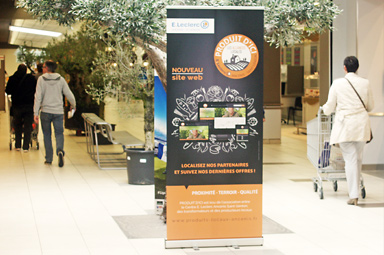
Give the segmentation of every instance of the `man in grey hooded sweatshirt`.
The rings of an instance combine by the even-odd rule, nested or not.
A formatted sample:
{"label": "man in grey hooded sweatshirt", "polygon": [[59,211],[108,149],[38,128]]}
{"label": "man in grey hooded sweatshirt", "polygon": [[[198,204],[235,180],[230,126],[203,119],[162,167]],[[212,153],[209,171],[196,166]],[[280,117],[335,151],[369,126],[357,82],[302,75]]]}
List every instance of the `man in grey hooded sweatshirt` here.
{"label": "man in grey hooded sweatshirt", "polygon": [[64,127],[63,125],[64,113],[63,94],[70,103],[74,110],[76,107],[76,100],[67,83],[64,78],[57,73],[54,73],[58,65],[53,60],[47,60],[43,66],[43,74],[38,78],[34,104],[34,120],[37,124],[39,121],[39,112],[41,109],[41,123],[44,139],[45,150],[46,154],[44,163],[49,165],[52,164],[53,158],[53,151],[51,135],[51,126],[53,123],[56,141],[56,153],[58,156],[58,164],[61,168],[64,164]]}

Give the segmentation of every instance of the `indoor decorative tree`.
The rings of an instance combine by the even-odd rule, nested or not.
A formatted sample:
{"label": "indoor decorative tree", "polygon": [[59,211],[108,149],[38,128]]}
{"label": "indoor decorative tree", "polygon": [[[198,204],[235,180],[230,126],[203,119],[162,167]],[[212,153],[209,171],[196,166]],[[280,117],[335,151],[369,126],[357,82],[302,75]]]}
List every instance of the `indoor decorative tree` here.
{"label": "indoor decorative tree", "polygon": [[70,25],[79,20],[85,20],[98,23],[113,33],[120,35],[124,38],[129,38],[146,51],[166,90],[166,76],[165,57],[166,53],[165,30],[165,7],[169,5],[236,6],[263,6],[265,10],[265,40],[276,47],[283,46],[288,46],[301,41],[305,36],[315,33],[321,33],[332,28],[332,23],[336,16],[341,12],[331,0],[112,0],[108,1],[102,0],[53,0],[19,0],[19,6],[25,8],[30,13],[42,20],[54,19],[63,25]]}
{"label": "indoor decorative tree", "polygon": [[68,84],[75,96],[77,103],[77,112],[72,120],[66,122],[66,128],[81,130],[83,126],[83,120],[81,117],[81,113],[85,111],[97,112],[102,118],[104,114],[103,105],[99,106],[94,102],[92,101],[92,97],[84,92],[90,82],[102,86],[102,82],[98,76],[91,76],[92,70],[94,68],[95,60],[98,51],[104,50],[105,46],[102,41],[94,37],[90,37],[86,30],[86,26],[83,26],[79,31],[71,35],[65,35],[63,40],[54,40],[48,44],[45,50],[47,59],[52,59],[58,63],[58,67],[57,71],[64,77],[68,77]]}
{"label": "indoor decorative tree", "polygon": [[20,46],[19,47],[16,54],[17,56],[17,61],[25,63],[29,70],[33,73],[35,73],[34,66],[35,64],[42,63],[46,57],[45,55],[45,51],[44,50],[31,47],[28,47],[24,42],[24,45]]}
{"label": "indoor decorative tree", "polygon": [[87,93],[89,94],[99,102],[103,102],[106,96],[113,96],[117,93],[116,98],[128,102],[132,99],[139,99],[143,102],[144,110],[144,122],[145,144],[145,150],[154,150],[153,140],[154,124],[154,71],[150,64],[144,66],[139,62],[135,53],[136,46],[127,40],[115,35],[111,33],[103,33],[101,29],[87,30],[94,36],[98,34],[103,40],[107,50],[97,52],[98,56],[95,61],[95,68],[93,69],[92,76],[102,77],[103,83],[103,87],[93,83],[88,85]]}
{"label": "indoor decorative tree", "polygon": [[[70,25],[78,21],[87,21],[94,24],[98,24],[112,35],[118,36],[123,44],[125,39],[127,43],[134,43],[145,50],[165,89],[167,88],[165,24],[167,5],[191,5],[214,6],[263,6],[265,10],[264,39],[272,45],[278,46],[288,46],[301,41],[304,37],[314,33],[321,33],[332,28],[332,21],[341,12],[331,0],[111,0],[107,1],[103,0],[53,0],[20,0],[18,4],[40,20],[55,20],[62,25]],[[154,114],[149,106],[146,110],[152,112],[144,114]],[[129,88],[132,89],[137,88],[137,85]]]}

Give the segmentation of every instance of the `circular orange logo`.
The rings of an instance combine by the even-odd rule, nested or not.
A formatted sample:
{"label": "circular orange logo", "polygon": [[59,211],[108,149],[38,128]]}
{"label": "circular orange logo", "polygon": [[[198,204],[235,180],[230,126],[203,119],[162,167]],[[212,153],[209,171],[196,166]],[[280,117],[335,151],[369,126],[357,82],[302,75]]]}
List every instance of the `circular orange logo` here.
{"label": "circular orange logo", "polygon": [[225,76],[232,79],[241,79],[246,77],[250,75],[255,69],[258,63],[259,59],[259,53],[256,44],[248,37],[244,35],[238,34],[232,34],[223,38],[216,46],[214,54],[214,58],[215,64],[218,70]]}

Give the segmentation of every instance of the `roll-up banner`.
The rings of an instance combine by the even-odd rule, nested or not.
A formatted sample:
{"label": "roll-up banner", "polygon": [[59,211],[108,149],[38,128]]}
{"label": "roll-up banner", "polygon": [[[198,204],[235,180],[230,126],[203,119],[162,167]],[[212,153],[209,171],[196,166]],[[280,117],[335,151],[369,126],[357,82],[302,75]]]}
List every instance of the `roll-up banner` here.
{"label": "roll-up banner", "polygon": [[166,186],[167,208],[167,229],[166,248],[245,245],[262,245],[262,202],[263,90],[263,8],[221,7],[191,8],[167,7],[167,171]]}
{"label": "roll-up banner", "polygon": [[163,214],[165,204],[166,170],[167,151],[166,134],[166,92],[156,72],[155,74],[154,87],[154,130],[155,152],[154,168],[155,172],[154,176],[155,186],[155,202],[156,214],[161,215]]}

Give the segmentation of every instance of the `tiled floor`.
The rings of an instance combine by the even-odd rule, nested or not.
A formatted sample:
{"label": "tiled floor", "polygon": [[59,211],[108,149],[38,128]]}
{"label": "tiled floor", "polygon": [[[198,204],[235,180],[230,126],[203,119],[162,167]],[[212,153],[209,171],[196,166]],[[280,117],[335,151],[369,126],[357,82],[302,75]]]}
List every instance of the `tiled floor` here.
{"label": "tiled floor", "polygon": [[[113,216],[154,214],[154,186],[137,186],[127,184],[127,173],[123,170],[100,170],[87,154],[84,137],[75,136],[73,131],[65,130],[65,165],[62,169],[57,166],[57,158],[52,166],[44,166],[44,149],[41,133],[39,137],[41,149],[24,153],[9,149],[9,127],[7,113],[0,111],[0,255],[68,254],[86,254],[115,255],[115,254],[144,255],[177,254],[184,255],[198,254],[203,255],[307,255],[350,254],[384,255],[384,180],[374,175],[364,174],[367,198],[361,201],[362,206],[350,206],[346,205],[347,195],[345,182],[340,182],[338,191],[334,192],[331,183],[324,183],[324,199],[320,200],[317,194],[313,192],[313,184],[308,180],[315,176],[316,171],[306,157],[306,136],[293,134],[296,129],[291,126],[283,126],[282,144],[265,144],[264,149],[264,157],[263,214],[293,232],[292,233],[276,234],[264,234],[264,246],[259,247],[223,248],[205,248],[198,251],[191,249],[164,249],[164,238],[152,238],[127,239],[113,218]],[[128,130],[140,138],[143,123],[138,114],[123,121],[115,112],[115,104],[111,101],[107,106],[107,121],[117,123],[117,130]]]}

